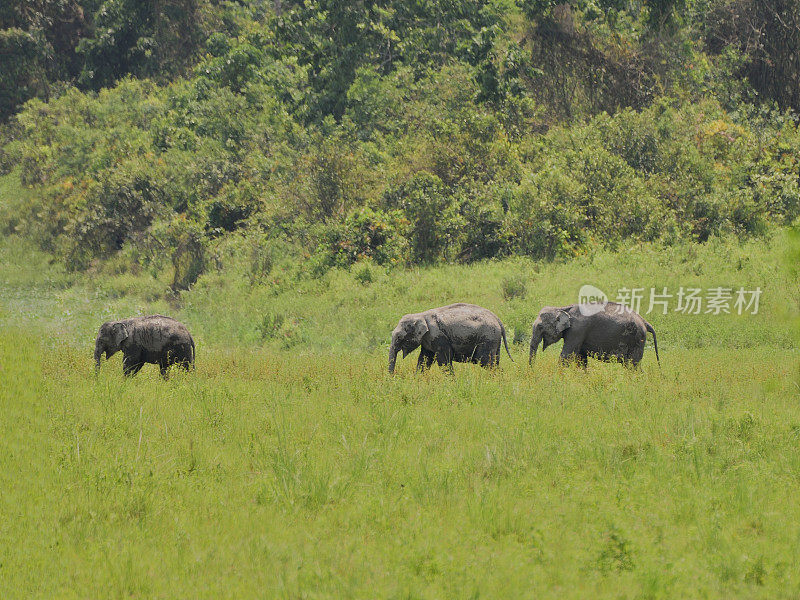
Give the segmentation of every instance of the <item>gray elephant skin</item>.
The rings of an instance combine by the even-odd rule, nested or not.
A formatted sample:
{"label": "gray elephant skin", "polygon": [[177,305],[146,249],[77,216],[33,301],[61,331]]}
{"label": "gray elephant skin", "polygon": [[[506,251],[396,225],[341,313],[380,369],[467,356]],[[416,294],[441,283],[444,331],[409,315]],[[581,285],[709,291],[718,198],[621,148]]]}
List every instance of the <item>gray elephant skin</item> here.
{"label": "gray elephant skin", "polygon": [[417,367],[417,371],[430,367],[435,359],[440,366],[447,366],[452,370],[452,362],[471,362],[487,367],[499,365],[501,340],[505,345],[506,351],[513,362],[507,345],[504,326],[498,317],[489,310],[473,304],[458,303],[417,313],[404,315],[392,333],[388,370],[391,375],[395,368],[397,353],[402,351],[403,357],[421,346]]}
{"label": "gray elephant skin", "polygon": [[159,365],[161,375],[165,377],[170,366],[178,364],[187,370],[194,366],[195,354],[195,342],[184,324],[170,317],[159,315],[150,315],[103,323],[100,328],[96,339],[94,355],[96,372],[100,367],[101,355],[105,352],[107,359],[120,350],[123,352],[123,373],[127,376],[133,376],[147,363]]}
{"label": "gray elephant skin", "polygon": [[643,357],[647,331],[652,334],[657,360],[659,362],[655,329],[638,314],[626,306],[611,302],[592,304],[575,304],[563,307],[544,307],[538,315],[533,325],[530,347],[529,364],[533,361],[540,341],[543,350],[560,339],[565,339],[560,358],[565,361],[576,361],[585,367],[589,356],[606,361],[619,361],[631,366],[636,367]]}

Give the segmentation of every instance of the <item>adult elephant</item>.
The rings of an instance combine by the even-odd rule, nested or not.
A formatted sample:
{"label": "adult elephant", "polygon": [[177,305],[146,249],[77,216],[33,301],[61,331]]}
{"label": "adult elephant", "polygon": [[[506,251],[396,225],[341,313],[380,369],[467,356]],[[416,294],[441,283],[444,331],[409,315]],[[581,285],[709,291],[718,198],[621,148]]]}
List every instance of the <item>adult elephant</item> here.
{"label": "adult elephant", "polygon": [[534,321],[530,347],[529,364],[533,361],[540,341],[543,350],[563,337],[564,343],[561,355],[562,360],[575,360],[585,368],[589,355],[605,361],[616,360],[635,367],[642,360],[647,332],[652,333],[657,361],[660,365],[657,347],[656,334],[654,328],[638,314],[626,306],[611,302],[601,303],[575,304],[563,307],[544,307]]}
{"label": "adult elephant", "polygon": [[195,355],[195,344],[191,335],[183,323],[172,318],[161,315],[150,315],[103,323],[100,328],[96,339],[94,355],[96,372],[100,367],[100,356],[105,352],[107,359],[120,350],[123,352],[123,373],[127,376],[135,375],[146,363],[159,365],[161,375],[165,378],[170,365],[179,364],[187,370],[194,365]]}
{"label": "adult elephant", "polygon": [[441,366],[447,365],[452,371],[452,362],[467,362],[478,363],[485,367],[495,366],[499,364],[500,347],[502,341],[510,358],[513,362],[507,344],[504,326],[498,317],[489,310],[473,304],[458,303],[417,313],[404,315],[392,333],[392,339],[389,355],[389,374],[394,373],[397,354],[401,350],[404,357],[421,345],[417,366],[417,371],[432,366],[434,359]]}

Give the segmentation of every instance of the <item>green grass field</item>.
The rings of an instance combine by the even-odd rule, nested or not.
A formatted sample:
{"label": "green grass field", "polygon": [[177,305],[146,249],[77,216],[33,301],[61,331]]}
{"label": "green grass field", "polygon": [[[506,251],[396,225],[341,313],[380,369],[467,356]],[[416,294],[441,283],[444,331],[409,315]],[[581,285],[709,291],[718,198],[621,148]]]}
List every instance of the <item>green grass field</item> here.
{"label": "green grass field", "polygon": [[[236,269],[206,276],[178,300],[165,300],[157,280],[126,274],[99,282],[66,274],[13,239],[0,245],[0,597],[534,598],[793,598],[800,595],[800,392],[797,380],[798,354],[789,324],[798,302],[797,284],[782,263],[788,236],[779,232],[770,239],[740,243],[730,240],[663,250],[645,247],[548,264],[515,260],[387,273],[374,269],[369,283],[354,271],[254,287]],[[759,315],[646,315],[659,332],[660,370],[649,343],[640,371],[591,361],[587,371],[557,365],[558,347],[541,353],[534,368],[527,367],[526,331],[541,305],[573,302],[583,282],[609,291],[626,286],[759,286],[764,290]],[[499,314],[518,341],[496,372],[458,364],[453,378],[438,370],[414,376],[415,356],[401,363],[394,379],[385,374],[389,332],[401,314],[456,300],[481,303]],[[161,381],[151,364],[132,380],[123,379],[118,355],[92,376],[92,338],[103,319],[153,310],[183,318],[198,340],[197,371]]]}

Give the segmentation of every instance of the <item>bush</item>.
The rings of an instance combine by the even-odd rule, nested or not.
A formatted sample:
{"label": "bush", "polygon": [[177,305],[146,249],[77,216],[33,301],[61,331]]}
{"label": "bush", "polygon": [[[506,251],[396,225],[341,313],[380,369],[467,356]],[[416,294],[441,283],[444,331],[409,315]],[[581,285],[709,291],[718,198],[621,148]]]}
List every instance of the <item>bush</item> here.
{"label": "bush", "polygon": [[63,196],[60,203],[67,218],[60,245],[70,268],[85,268],[91,259],[107,257],[122,248],[125,243],[144,233],[159,214],[163,214],[165,202],[162,191],[141,164],[134,162],[125,165],[97,182],[92,182],[84,189],[78,189]]}
{"label": "bush", "polygon": [[368,285],[374,281],[372,271],[368,265],[364,263],[354,274],[355,279],[362,285]]}
{"label": "bush", "polygon": [[201,225],[190,221],[179,215],[172,219],[159,222],[148,231],[142,246],[146,248],[146,259],[157,268],[163,265],[165,256],[169,256],[173,272],[171,286],[172,291],[188,290],[205,270],[207,265],[207,249],[205,236]]}
{"label": "bush", "polygon": [[382,211],[365,208],[349,215],[342,224],[330,226],[327,230],[325,242],[320,250],[322,254],[328,257],[331,265],[346,267],[360,260],[370,260],[379,265],[386,266],[402,264],[406,261],[408,254],[408,244],[405,237],[409,225],[400,211]]}
{"label": "bush", "polygon": [[347,93],[348,107],[345,114],[355,125],[358,138],[362,140],[372,140],[382,134],[396,133],[401,126],[403,103],[407,95],[413,88],[413,74],[407,69],[401,69],[383,78],[375,68],[361,68],[356,73],[356,77]]}
{"label": "bush", "polygon": [[658,123],[654,117],[653,111],[635,111],[628,109],[616,114],[613,118],[602,115],[597,118],[597,125],[601,132],[605,147],[611,152],[622,158],[629,166],[639,172],[650,173],[656,172],[660,166],[661,151],[660,146],[661,137],[657,131]]}
{"label": "bush", "polygon": [[283,325],[285,321],[285,316],[281,313],[276,313],[270,312],[263,315],[261,321],[256,327],[262,341],[273,339],[279,337]]}
{"label": "bush", "polygon": [[214,232],[231,232],[242,226],[247,218],[256,213],[260,206],[260,199],[254,185],[246,182],[239,186],[230,186],[224,189],[217,195],[206,203],[205,209],[207,216],[206,228]]}
{"label": "bush", "polygon": [[[388,63],[349,64],[335,90],[323,88],[333,75],[297,58],[310,52],[286,38],[285,26],[301,37],[309,32],[293,15],[255,25],[238,20],[251,9],[229,6],[227,27],[208,40],[207,53],[188,78],[166,85],[128,79],[93,94],[67,88],[49,101],[30,100],[2,135],[14,139],[0,152],[1,170],[13,169],[31,193],[3,210],[4,230],[25,234],[75,268],[85,268],[124,249],[156,272],[174,271],[174,289],[188,288],[209,260],[208,246],[221,247],[227,237],[258,238],[267,249],[279,244],[294,273],[315,275],[363,261],[382,267],[452,261],[468,262],[515,254],[548,259],[575,255],[594,245],[614,246],[641,241],[705,240],[724,232],[758,236],[770,225],[792,223],[800,214],[800,183],[797,170],[800,136],[794,116],[729,101],[730,111],[703,90],[705,75],[687,76],[679,93],[655,99],[650,105],[558,123],[552,121],[552,107],[535,101],[531,86],[541,75],[530,45],[509,44],[503,56],[492,54],[495,37],[504,35],[498,23],[464,38],[459,60],[400,66],[394,38],[384,30]],[[616,67],[637,62],[634,30],[653,25],[621,10],[626,35],[607,48],[593,45],[590,30],[569,32],[560,51],[589,50],[580,60]],[[542,3],[545,20],[560,15],[557,27],[575,25],[588,17],[597,27],[612,27],[595,5],[584,14],[554,3]],[[273,270],[271,254],[252,256],[240,275],[256,283]],[[613,95],[608,82],[634,74],[614,72],[603,83],[602,98],[565,99],[566,105],[603,106]],[[557,84],[565,91],[576,74],[568,65],[548,65],[567,76]],[[706,58],[699,66],[710,78],[718,69]],[[344,112],[338,120],[323,109],[331,102]],[[674,77],[662,69],[645,76]]]}
{"label": "bush", "polygon": [[748,235],[758,234],[762,234],[766,232],[766,223],[763,209],[758,206],[750,189],[739,189],[726,194],[725,197],[730,222],[735,232]]}
{"label": "bush", "polygon": [[0,29],[0,51],[3,67],[0,72],[0,123],[6,119],[15,112],[22,103],[39,93],[46,83],[43,79],[39,63],[44,59],[45,53],[42,42],[29,32],[16,28]]}
{"label": "bush", "polygon": [[516,298],[523,299],[525,298],[527,290],[525,280],[522,276],[516,275],[512,276],[506,277],[502,280],[502,294],[504,299],[508,301]]}
{"label": "bush", "polygon": [[363,202],[362,189],[364,181],[363,162],[358,152],[349,141],[342,131],[328,137],[322,134],[314,134],[309,151],[303,158],[296,173],[294,194],[300,209],[311,219],[324,222],[340,219],[351,209]]}
{"label": "bush", "polygon": [[[507,190],[498,190],[491,188],[479,194],[470,193],[463,195],[458,201],[458,213],[461,218],[463,225],[460,238],[460,248],[458,254],[458,260],[466,262],[470,262],[478,260],[503,256],[509,254],[509,232],[506,227],[505,220],[506,216],[501,204],[508,201],[505,197]],[[486,197],[483,194],[495,194],[503,197],[499,202],[498,198]]]}
{"label": "bush", "polygon": [[265,242],[258,240],[252,244],[249,259],[249,273],[250,283],[253,284],[260,282],[271,273],[274,265],[274,260],[272,250]]}
{"label": "bush", "polygon": [[463,221],[441,181],[437,176],[426,172],[420,172],[404,183],[389,190],[385,196],[385,202],[389,206],[402,211],[403,215],[409,220],[410,261],[414,264],[428,263],[448,256],[448,251],[453,249]]}
{"label": "bush", "polygon": [[94,14],[93,35],[84,37],[76,49],[83,59],[83,67],[79,80],[82,86],[95,89],[108,86],[127,74],[142,76],[159,76],[163,78],[180,73],[195,55],[206,35],[202,28],[206,21],[201,16],[203,3],[199,0],[167,0],[157,3],[141,2],[137,0],[104,0]]}
{"label": "bush", "polygon": [[514,192],[510,201],[510,212],[509,226],[511,241],[515,252],[535,258],[554,258],[558,256],[573,255],[586,244],[587,238],[584,228],[585,215],[581,211],[581,200],[583,193],[583,187],[570,178],[555,170],[551,172],[541,172],[527,178]]}

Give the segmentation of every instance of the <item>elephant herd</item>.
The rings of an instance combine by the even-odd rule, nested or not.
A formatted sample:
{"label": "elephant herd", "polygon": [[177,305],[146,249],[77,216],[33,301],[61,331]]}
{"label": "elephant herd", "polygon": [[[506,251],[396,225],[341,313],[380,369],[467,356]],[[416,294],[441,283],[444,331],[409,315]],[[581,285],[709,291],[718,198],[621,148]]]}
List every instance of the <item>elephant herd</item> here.
{"label": "elephant herd", "polygon": [[[403,357],[421,347],[417,363],[417,371],[431,367],[434,362],[451,370],[454,362],[475,363],[485,367],[493,367],[499,364],[502,342],[510,359],[505,329],[499,318],[489,310],[473,304],[457,303],[417,313],[403,315],[392,333],[388,367],[390,374],[394,372],[398,351]],[[589,356],[606,361],[618,361],[635,368],[643,357],[647,331],[652,333],[657,362],[659,360],[655,329],[630,307],[611,302],[592,304],[575,304],[563,307],[543,307],[533,324],[529,358],[529,365],[533,360],[540,342],[543,350],[560,340],[564,339],[561,360],[576,362],[585,368]],[[96,338],[94,358],[97,371],[103,353],[109,358],[118,351],[123,352],[123,373],[128,376],[135,375],[146,363],[157,364],[163,377],[172,365],[178,365],[187,370],[194,367],[195,343],[185,325],[174,319],[159,314],[103,323]]]}
{"label": "elephant herd", "polygon": [[[388,370],[390,374],[394,372],[398,351],[404,356],[421,346],[416,369],[421,370],[431,366],[434,360],[440,365],[452,369],[453,362],[470,362],[489,367],[499,365],[501,340],[511,361],[504,325],[494,313],[477,305],[459,303],[403,316],[392,333]],[[533,324],[529,358],[531,364],[541,342],[543,349],[563,338],[564,343],[560,358],[564,361],[576,361],[585,368],[589,355],[604,361],[618,361],[636,368],[643,356],[647,332],[652,332],[657,361],[658,355],[655,329],[639,315],[624,305],[609,302],[592,304],[575,304],[564,307],[543,307]]]}

